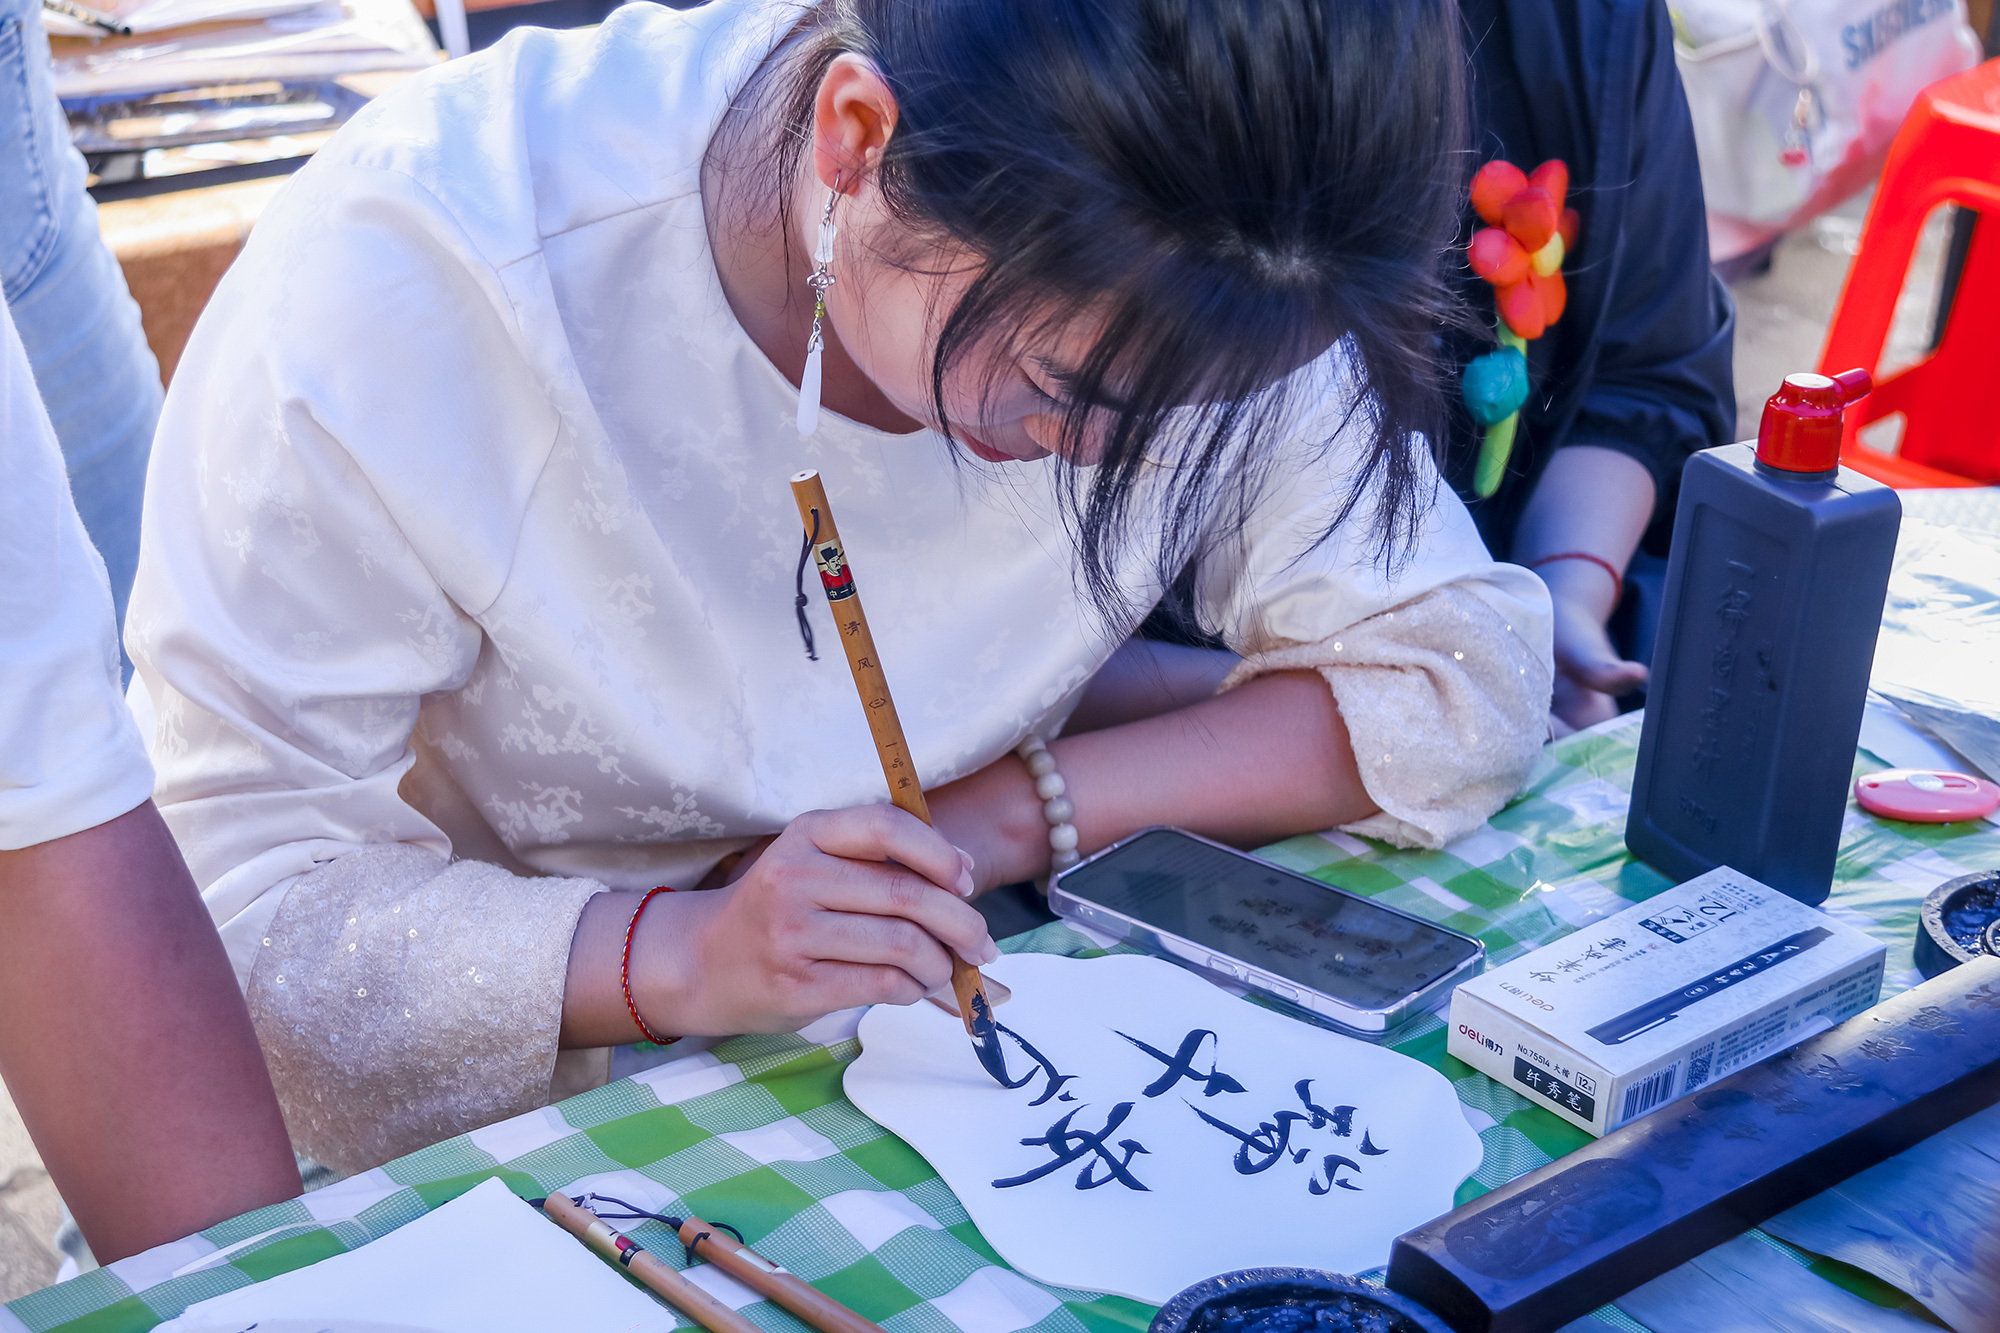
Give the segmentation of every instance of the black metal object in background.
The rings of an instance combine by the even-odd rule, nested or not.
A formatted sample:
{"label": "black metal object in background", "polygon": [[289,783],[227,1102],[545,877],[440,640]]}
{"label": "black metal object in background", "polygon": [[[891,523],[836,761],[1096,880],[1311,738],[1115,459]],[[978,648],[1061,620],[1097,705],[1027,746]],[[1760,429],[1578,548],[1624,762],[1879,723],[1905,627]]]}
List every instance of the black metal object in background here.
{"label": "black metal object in background", "polygon": [[99,203],[288,173],[309,160],[309,152],[148,176],[146,155],[154,150],[191,148],[211,143],[273,141],[282,146],[283,137],[316,134],[337,128],[366,104],[368,98],[333,79],[296,80],[262,79],[145,93],[123,92],[63,100],[74,146],[83,153],[94,179],[89,192]]}
{"label": "black metal object in background", "polygon": [[310,160],[310,154],[251,163],[227,164],[200,171],[160,177],[145,177],[138,168],[139,154],[123,154],[101,166],[93,159],[91,166],[100,178],[87,192],[98,203],[158,195],[182,190],[290,174]]}

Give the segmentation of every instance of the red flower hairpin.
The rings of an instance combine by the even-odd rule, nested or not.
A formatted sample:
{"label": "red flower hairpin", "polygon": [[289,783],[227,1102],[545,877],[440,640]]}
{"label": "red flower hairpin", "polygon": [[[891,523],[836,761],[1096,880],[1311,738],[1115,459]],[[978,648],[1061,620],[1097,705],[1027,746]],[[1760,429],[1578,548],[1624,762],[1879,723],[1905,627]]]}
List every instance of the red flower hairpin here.
{"label": "red flower hairpin", "polygon": [[1551,159],[1529,174],[1505,160],[1490,161],[1475,174],[1470,188],[1473,208],[1487,225],[1473,235],[1467,249],[1472,270],[1495,287],[1499,349],[1474,359],[1464,371],[1460,391],[1469,411],[1486,429],[1474,480],[1474,493],[1483,498],[1495,494],[1502,479],[1529,387],[1524,347],[1560,318],[1568,300],[1561,265],[1577,244],[1580,219],[1576,209],[1564,207],[1570,176],[1564,162]]}

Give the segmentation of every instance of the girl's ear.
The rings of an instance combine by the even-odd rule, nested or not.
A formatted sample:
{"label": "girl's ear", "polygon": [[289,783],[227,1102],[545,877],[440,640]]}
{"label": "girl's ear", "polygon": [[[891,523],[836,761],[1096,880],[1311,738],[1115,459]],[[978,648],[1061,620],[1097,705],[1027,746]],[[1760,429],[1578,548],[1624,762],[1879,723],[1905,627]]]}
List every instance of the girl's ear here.
{"label": "girl's ear", "polygon": [[815,101],[812,145],[814,172],[824,185],[851,193],[863,175],[880,163],[882,153],[897,123],[898,109],[895,97],[873,65],[861,56],[845,52],[834,59],[822,79]]}

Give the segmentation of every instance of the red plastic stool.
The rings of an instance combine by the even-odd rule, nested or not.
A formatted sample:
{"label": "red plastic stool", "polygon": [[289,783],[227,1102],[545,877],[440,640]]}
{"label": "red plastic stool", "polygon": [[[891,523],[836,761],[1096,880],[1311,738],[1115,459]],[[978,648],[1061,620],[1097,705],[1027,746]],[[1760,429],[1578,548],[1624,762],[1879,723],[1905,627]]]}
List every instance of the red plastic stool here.
{"label": "red plastic stool", "polygon": [[[1919,95],[1889,151],[1820,363],[1822,373],[1878,367],[1896,306],[1926,218],[1937,205],[1948,202],[1979,212],[1942,339],[1930,357],[1888,378],[1877,375],[1874,392],[1847,411],[1840,461],[1895,487],[1972,486],[2000,482],[2000,264],[2000,59],[1935,83]],[[1892,457],[1858,441],[1858,430],[1898,412],[1905,416],[1900,448]]]}

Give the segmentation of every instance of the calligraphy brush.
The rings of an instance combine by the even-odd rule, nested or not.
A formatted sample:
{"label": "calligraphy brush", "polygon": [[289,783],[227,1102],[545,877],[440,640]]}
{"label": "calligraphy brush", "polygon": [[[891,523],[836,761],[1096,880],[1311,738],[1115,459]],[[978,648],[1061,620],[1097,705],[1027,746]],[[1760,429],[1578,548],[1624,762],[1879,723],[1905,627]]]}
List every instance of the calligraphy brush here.
{"label": "calligraphy brush", "polygon": [[757,1326],[583,1207],[561,1193],[552,1193],[545,1199],[535,1201],[551,1219],[590,1248],[627,1271],[680,1312],[714,1333],[761,1333]]}
{"label": "calligraphy brush", "polygon": [[[820,476],[815,470],[806,470],[791,478],[791,487],[877,751],[894,804],[929,825],[932,820],[881,665]],[[988,984],[1001,991],[997,983],[989,983],[976,967],[952,953],[952,983],[957,1006],[981,1066],[1004,1087],[1008,1084],[1008,1074],[988,995]]]}
{"label": "calligraphy brush", "polygon": [[[651,1212],[611,1196],[591,1192],[577,1200],[602,1220],[653,1220],[676,1232],[691,1261],[701,1257],[821,1333],[886,1333],[879,1326],[775,1264],[745,1244],[733,1228],[705,1222],[692,1214],[677,1217]],[[609,1204],[627,1210],[623,1212],[596,1212],[595,1204]]]}

